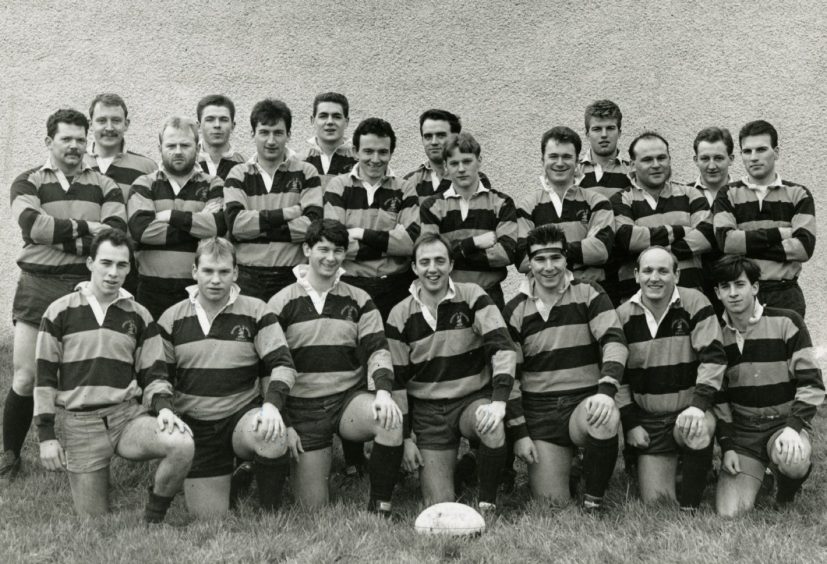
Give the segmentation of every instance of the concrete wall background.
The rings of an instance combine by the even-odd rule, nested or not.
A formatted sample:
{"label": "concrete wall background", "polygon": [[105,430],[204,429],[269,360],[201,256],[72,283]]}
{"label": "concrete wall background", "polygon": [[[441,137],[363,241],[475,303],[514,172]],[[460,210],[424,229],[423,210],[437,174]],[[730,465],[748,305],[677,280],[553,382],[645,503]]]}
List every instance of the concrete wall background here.
{"label": "concrete wall background", "polygon": [[[0,310],[3,314],[0,343],[8,347],[11,339],[10,308],[18,271],[14,262],[21,240],[9,210],[8,189],[15,175],[44,161],[45,119],[60,106],[86,110],[92,97],[100,91],[119,91],[128,102],[132,124],[126,140],[129,148],[157,158],[156,129],[165,115],[175,112],[194,116],[196,102],[204,93],[225,92],[236,101],[238,112],[234,146],[251,155],[248,115],[253,103],[265,96],[281,97],[294,109],[293,148],[312,134],[309,121],[312,98],[319,91],[339,90],[351,98],[351,131],[363,117],[382,116],[393,124],[400,142],[391,165],[402,174],[422,160],[416,118],[425,107],[443,107],[458,113],[483,146],[483,168],[497,186],[517,199],[537,185],[540,134],[552,125],[567,124],[583,134],[583,107],[597,97],[614,99],[624,111],[622,149],[641,129],[654,128],[671,140],[674,178],[687,181],[695,178],[691,142],[700,127],[725,125],[735,133],[744,122],[762,117],[774,123],[781,133],[781,175],[810,187],[816,198],[819,234],[827,237],[825,199],[821,185],[826,166],[824,144],[827,61],[827,18],[820,3],[752,1],[640,2],[421,1],[395,4],[378,0],[277,2],[166,1],[109,2],[6,0],[0,8],[0,143],[0,186],[4,193],[0,241]],[[817,344],[827,345],[827,294],[824,290],[825,254],[819,241],[814,259],[805,267],[803,283],[809,306],[808,320]],[[738,161],[733,173],[740,176],[744,169]]]}

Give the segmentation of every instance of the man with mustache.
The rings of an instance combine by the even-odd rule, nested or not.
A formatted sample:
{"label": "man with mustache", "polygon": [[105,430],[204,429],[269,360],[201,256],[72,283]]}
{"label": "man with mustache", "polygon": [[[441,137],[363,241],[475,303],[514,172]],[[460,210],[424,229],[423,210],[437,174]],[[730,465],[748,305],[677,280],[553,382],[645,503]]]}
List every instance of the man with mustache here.
{"label": "man with mustache", "polygon": [[139,276],[137,300],[148,309],[156,321],[166,309],[187,297],[186,288],[191,285],[191,267],[199,240],[225,234],[226,227],[222,206],[222,183],[220,178],[211,176],[196,166],[196,158],[199,146],[197,124],[189,118],[173,116],[163,122],[159,135],[159,147],[162,165],[161,170],[138,178],[133,184],[127,205],[130,233],[139,246],[138,258]]}
{"label": "man with mustache", "polygon": [[206,95],[198,102],[196,110],[201,138],[201,150],[198,160],[198,164],[202,170],[212,176],[217,176],[225,180],[231,169],[236,165],[245,161],[244,157],[240,153],[233,151],[230,142],[230,138],[235,127],[235,105],[229,97],[220,94]]}
{"label": "man with mustache", "polygon": [[14,330],[13,360],[14,374],[3,412],[3,452],[0,458],[0,480],[8,482],[16,478],[21,468],[20,452],[32,421],[35,374],[35,345],[39,325],[46,308],[55,300],[73,291],[76,285],[90,277],[85,262],[94,235],[108,228],[126,229],[126,217],[122,191],[114,181],[84,163],[89,123],[84,114],[72,109],[62,109],[49,116],[46,124],[48,157],[44,165],[28,170],[17,177],[11,187],[11,212],[21,230],[23,245],[17,261],[21,271],[12,307]]}

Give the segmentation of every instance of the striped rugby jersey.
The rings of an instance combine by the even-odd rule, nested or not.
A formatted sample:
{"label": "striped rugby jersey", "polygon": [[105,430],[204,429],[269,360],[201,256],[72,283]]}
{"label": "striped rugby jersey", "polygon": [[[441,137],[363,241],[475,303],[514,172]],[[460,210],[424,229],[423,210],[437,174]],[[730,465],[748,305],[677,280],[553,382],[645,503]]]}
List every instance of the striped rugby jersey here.
{"label": "striped rugby jersey", "polygon": [[10,192],[12,214],[21,229],[24,244],[16,262],[22,270],[30,273],[53,275],[67,274],[88,276],[85,258],[89,253],[92,239],[87,222],[99,222],[126,232],[126,211],[121,190],[114,181],[85,165],[71,182],[48,160],[43,166],[26,171],[14,180]]}
{"label": "striped rugby jersey", "polygon": [[726,366],[726,358],[721,341],[721,330],[711,304],[699,290],[677,287],[671,303],[659,323],[654,338],[650,330],[640,292],[619,307],[617,313],[626,338],[629,354],[623,380],[616,399],[625,432],[637,426],[637,416],[640,411],[658,414],[676,413],[690,406],[706,411],[713,405],[715,393],[720,390]]}
{"label": "striped rugby jersey", "polygon": [[628,175],[631,171],[630,162],[621,158],[618,152],[611,166],[604,168],[593,161],[591,149],[587,148],[581,157],[578,184],[588,191],[592,190],[610,200],[615,194],[629,188],[632,184]]}
{"label": "striped rugby jersey", "polygon": [[530,273],[520,286],[520,292],[506,304],[504,315],[511,337],[517,345],[518,360],[517,373],[522,392],[561,394],[577,393],[596,387],[598,392],[614,397],[620,385],[628,354],[625,337],[615,310],[609,298],[598,285],[573,280],[570,275],[567,285],[552,308],[548,311],[535,292],[536,282]]}
{"label": "striped rugby jersey", "polygon": [[614,215],[610,202],[595,191],[585,190],[575,184],[565,192],[562,201],[561,214],[557,213],[549,187],[544,177],[541,177],[541,188],[534,191],[520,202],[517,212],[519,235],[517,246],[517,259],[521,273],[529,270],[526,239],[529,232],[536,227],[548,224],[554,224],[561,228],[565,234],[567,245],[567,262],[576,279],[586,272],[593,274],[595,281],[605,280],[604,266],[612,251],[614,243]]}
{"label": "striped rugby jersey", "polygon": [[114,156],[106,171],[102,172],[97,161],[97,156],[94,152],[85,154],[84,160],[92,169],[102,173],[116,182],[122,191],[124,202],[128,202],[130,187],[138,177],[156,171],[158,167],[155,161],[143,155],[129,151],[123,151]]}
{"label": "striped rugby jersey", "polygon": [[403,192],[401,182],[391,173],[382,180],[379,187],[371,197],[359,175],[358,164],[348,173],[337,176],[329,183],[324,193],[324,218],[337,220],[349,228],[357,227],[365,229],[362,240],[351,240],[343,267],[350,276],[377,277],[409,271],[413,244],[419,233],[418,217],[419,213],[417,196],[412,192]]}
{"label": "striped rugby jersey", "polygon": [[215,174],[212,174],[210,168],[210,158],[208,153],[202,151],[199,155],[198,160],[198,165],[205,174],[219,177],[222,181],[226,179],[230,171],[237,165],[245,162],[245,158],[239,153],[231,150],[222,155],[215,169]]}
{"label": "striped rugby jersey", "polygon": [[327,171],[324,170],[322,159],[323,152],[317,142],[316,137],[312,137],[306,141],[306,147],[296,155],[296,159],[307,162],[314,166],[320,177],[322,189],[324,190],[331,179],[338,175],[348,173],[358,162],[354,148],[351,143],[346,141],[337,147],[331,156]]}
{"label": "striped rugby jersey", "polygon": [[[775,182],[769,186],[762,204],[745,179],[731,183],[720,190],[714,204],[714,230],[720,249],[727,254],[739,254],[754,259],[761,269],[761,280],[790,280],[799,276],[803,264],[813,256],[816,239],[815,207],[812,193],[803,186],[784,180],[777,176]],[[792,229],[792,238],[783,240],[779,231],[782,227]]]}
{"label": "striped rugby jersey", "polygon": [[732,449],[732,420],[756,417],[780,417],[786,419],[786,425],[797,431],[810,428],[819,406],[824,402],[825,388],[821,371],[815,358],[810,336],[802,318],[793,311],[762,306],[756,300],[755,313],[743,335],[733,327],[725,311],[723,319],[723,341],[728,363],[721,391],[716,398],[718,405],[716,411],[719,421],[717,433],[723,450]]}
{"label": "striped rugby jersey", "polygon": [[[313,220],[322,218],[322,191],[319,177],[313,165],[291,158],[285,159],[275,172],[271,189],[267,189],[255,158],[250,162],[237,165],[226,178],[224,189],[224,202],[229,234],[236,245],[238,264],[244,266],[267,267],[290,267],[306,262],[301,247],[308,226]],[[285,220],[284,210],[289,208],[300,215],[294,219]]]}
{"label": "striped rugby jersey", "polygon": [[103,322],[99,323],[88,297],[91,293],[89,282],[82,282],[73,293],[62,297],[51,304],[42,318],[36,344],[37,373],[34,394],[34,414],[41,441],[55,439],[54,424],[56,406],[73,411],[85,411],[121,403],[143,396],[144,405],[151,406],[161,399],[172,396],[172,388],[167,378],[162,342],[157,327],[148,311],[134,300],[128,292],[121,290],[120,295],[104,312]]}
{"label": "striped rugby jersey", "polygon": [[[420,206],[429,197],[447,190],[451,185],[451,180],[446,176],[439,178],[438,184],[434,187],[433,176],[434,171],[430,161],[426,161],[416,169],[406,174],[403,178],[403,192],[407,193],[411,190],[416,191]],[[483,173],[479,172],[480,181],[484,187],[491,189],[491,183],[487,176]]]}
{"label": "striped rugby jersey", "polygon": [[[198,302],[198,285],[187,288],[190,297],[169,308],[160,318],[158,322],[171,382],[175,390],[175,410],[197,419],[216,420],[229,417],[260,396],[282,411],[287,393],[295,380],[295,371],[285,337],[276,317],[262,300],[239,294],[239,289],[234,284],[228,304],[210,321]],[[269,377],[269,382],[266,392],[262,394],[262,385]]]}
{"label": "striped rugby jersey", "polygon": [[634,280],[635,259],[640,252],[656,244],[671,250],[679,260],[680,275],[678,284],[682,287],[702,288],[701,255],[712,249],[714,238],[709,205],[704,195],[692,187],[668,180],[659,194],[654,207],[650,204],[648,192],[634,183],[634,174],[631,174],[632,186],[612,197],[615,219],[615,244],[618,255],[626,257],[617,273],[621,282]]}
{"label": "striped rugby jersey", "polygon": [[[141,277],[163,280],[183,280],[192,278],[192,268],[198,244],[201,239],[217,236],[223,236],[226,232],[226,224],[223,211],[208,213],[203,211],[205,204],[212,202],[222,203],[223,199],[223,184],[220,178],[210,176],[195,167],[190,178],[176,195],[165,171],[160,170],[138,178],[133,185],[127,205],[129,231],[137,243],[138,267]],[[156,220],[156,213],[171,210],[169,223]]]}
{"label": "striped rugby jersey", "polygon": [[267,304],[276,315],[287,340],[297,374],[288,395],[295,397],[308,398],[324,397],[343,392],[361,385],[367,388],[367,376],[373,379],[377,390],[392,391],[394,383],[391,358],[380,314],[366,292],[337,279],[332,288],[324,294],[322,312],[318,312],[308,292],[309,284],[306,279],[308,265],[299,265],[293,269],[298,281],[278,292]]}
{"label": "striped rugby jersey", "polygon": [[[509,196],[496,190],[487,188],[481,182],[468,202],[467,216],[463,218],[461,202],[463,198],[455,191],[453,185],[447,190],[428,198],[420,208],[421,233],[433,232],[442,234],[451,243],[455,257],[451,278],[458,282],[473,282],[488,290],[501,282],[507,277],[507,266],[514,263],[518,236],[517,217],[515,205]],[[483,250],[477,249],[472,237],[494,231],[497,241],[494,246]]]}

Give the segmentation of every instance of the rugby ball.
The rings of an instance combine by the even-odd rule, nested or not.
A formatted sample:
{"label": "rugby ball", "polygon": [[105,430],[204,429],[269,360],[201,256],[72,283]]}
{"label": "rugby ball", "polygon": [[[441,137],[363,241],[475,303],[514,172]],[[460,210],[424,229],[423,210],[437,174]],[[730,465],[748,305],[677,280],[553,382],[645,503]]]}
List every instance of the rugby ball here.
{"label": "rugby ball", "polygon": [[485,528],[485,520],[475,509],[467,505],[453,502],[444,502],[430,506],[420,513],[415,522],[416,533],[428,535],[467,536],[481,534]]}

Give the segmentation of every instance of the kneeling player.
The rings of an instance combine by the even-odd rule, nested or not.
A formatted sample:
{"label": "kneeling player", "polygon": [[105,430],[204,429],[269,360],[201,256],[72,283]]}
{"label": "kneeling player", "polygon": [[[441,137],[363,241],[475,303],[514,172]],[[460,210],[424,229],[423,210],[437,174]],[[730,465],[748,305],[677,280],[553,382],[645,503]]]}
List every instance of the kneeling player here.
{"label": "kneeling player", "polygon": [[758,301],[760,267],[750,259],[740,256],[726,256],[715,264],[712,274],[717,294],[725,307],[723,337],[728,363],[721,396],[718,435],[723,452],[722,471],[718,480],[716,506],[719,514],[730,517],[750,510],[753,506],[767,467],[771,467],[777,477],[777,504],[783,505],[791,502],[810,473],[812,448],[808,431],[819,406],[824,402],[825,389],[820,370],[813,356],[811,339],[802,318],[793,311],[762,306]]}
{"label": "kneeling player", "polygon": [[[34,405],[40,440],[40,459],[48,470],[68,470],[75,507],[79,514],[100,515],[108,511],[109,465],[114,454],[130,460],[161,459],[144,515],[146,522],[161,522],[174,496],[180,489],[191,464],[194,446],[189,428],[171,411],[172,389],[166,377],[162,341],[149,312],[121,288],[130,267],[131,244],[124,233],[118,230],[106,230],[93,239],[87,265],[91,273],[91,282],[79,284],[76,291],[57,300],[49,306],[41,323],[36,346],[37,372]],[[63,442],[57,440],[54,427],[56,406],[64,409]],[[136,401],[143,394],[143,400],[155,417]]]}
{"label": "kneeling player", "polygon": [[[710,410],[722,382],[726,361],[722,345],[720,328],[711,305],[702,293],[694,289],[677,287],[678,259],[667,250],[657,246],[644,250],[638,257],[634,276],[641,290],[617,309],[629,349],[629,354],[623,383],[617,398],[627,445],[639,451],[638,476],[641,497],[645,503],[664,497],[677,500],[682,510],[692,512],[699,507],[712,459],[715,420]],[[681,490],[676,494],[677,455],[683,457]]]}
{"label": "kneeling player", "polygon": [[[450,278],[454,263],[448,240],[438,234],[422,234],[414,246],[413,270],[419,279],[410,286],[411,295],[394,307],[388,319],[387,329],[398,384],[407,386],[411,416],[406,418],[405,467],[409,472],[421,467],[420,473],[423,495],[427,505],[455,500],[453,473],[461,436],[481,442],[477,459],[480,509],[485,513],[496,510],[496,496],[500,475],[506,460],[505,431],[503,422],[515,372],[516,354],[501,314],[491,298],[478,285],[471,283],[454,283]],[[411,425],[416,436],[416,445],[410,437]]]}
{"label": "kneeling player", "polygon": [[[294,360],[297,374],[286,401],[285,421],[288,426],[289,446],[296,461],[291,483],[297,500],[307,508],[316,508],[326,503],[329,497],[328,478],[330,472],[332,438],[336,432],[344,439],[358,442],[375,441],[368,467],[371,487],[368,509],[386,516],[390,514],[392,493],[398,477],[402,456],[402,413],[391,395],[394,380],[391,360],[380,314],[366,292],[341,281],[342,265],[349,242],[347,228],[335,220],[315,220],[308,228],[302,250],[310,263],[294,267],[297,282],[277,293],[268,303],[282,326]],[[367,391],[367,377],[374,378],[376,393]]]}
{"label": "kneeling player", "polygon": [[530,485],[534,496],[548,498],[558,504],[570,499],[569,477],[574,447],[584,447],[583,472],[585,476],[584,510],[599,509],[617,459],[620,414],[614,400],[628,354],[623,333],[611,301],[599,286],[577,281],[567,267],[567,244],[565,235],[559,227],[550,224],[530,230],[525,241],[530,272],[520,288],[520,293],[507,304],[504,317],[522,358],[517,370],[521,382],[522,402],[528,435],[517,440],[514,451],[528,463]]}
{"label": "kneeling player", "polygon": [[285,338],[276,317],[260,299],[242,295],[236,283],[238,272],[233,244],[222,238],[209,238],[198,245],[192,270],[197,285],[188,287],[189,298],[169,308],[159,320],[171,380],[175,390],[175,407],[192,430],[195,443],[195,457],[184,487],[188,508],[194,515],[205,516],[227,512],[230,502],[230,479],[236,457],[253,461],[261,508],[271,510],[280,506],[284,482],[289,472],[286,435],[281,413],[286,393],[295,378],[295,372]]}

